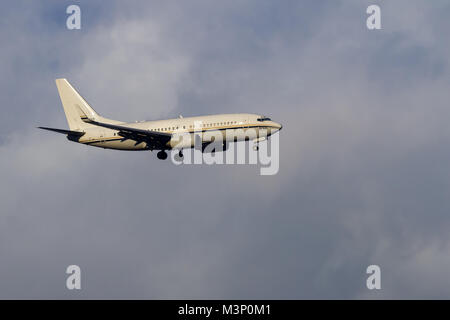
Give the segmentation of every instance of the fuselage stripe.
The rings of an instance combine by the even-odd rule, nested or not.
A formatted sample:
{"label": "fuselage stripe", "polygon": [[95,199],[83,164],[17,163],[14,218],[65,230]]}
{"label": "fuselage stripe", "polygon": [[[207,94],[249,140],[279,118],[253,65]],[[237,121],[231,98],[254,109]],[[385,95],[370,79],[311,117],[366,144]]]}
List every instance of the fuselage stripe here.
{"label": "fuselage stripe", "polygon": [[[259,128],[277,128],[274,126],[248,125],[242,126],[243,125],[239,126],[221,127],[202,128],[199,130],[193,129],[181,129],[178,131],[161,131],[163,132],[171,134],[176,133],[195,133],[211,131],[221,131],[229,129],[236,129]],[[78,141],[79,143],[88,144],[106,142],[116,141],[123,140],[129,140],[122,137],[118,138],[114,137],[107,137],[103,138],[94,140],[86,140],[82,141],[82,140]],[[162,132],[160,131],[155,131],[153,130],[155,132]]]}

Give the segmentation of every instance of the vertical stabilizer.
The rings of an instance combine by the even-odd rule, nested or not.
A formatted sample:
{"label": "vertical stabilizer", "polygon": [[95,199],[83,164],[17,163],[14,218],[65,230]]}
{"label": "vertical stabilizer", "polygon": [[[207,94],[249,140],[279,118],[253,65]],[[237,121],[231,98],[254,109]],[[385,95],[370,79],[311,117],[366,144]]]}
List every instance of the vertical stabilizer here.
{"label": "vertical stabilizer", "polygon": [[101,118],[89,105],[81,96],[71,85],[66,79],[56,79],[56,83],[57,87],[64,110],[70,130],[77,131],[81,131],[87,127],[91,127],[93,126],[86,123],[81,119],[87,117],[94,120],[98,120]]}

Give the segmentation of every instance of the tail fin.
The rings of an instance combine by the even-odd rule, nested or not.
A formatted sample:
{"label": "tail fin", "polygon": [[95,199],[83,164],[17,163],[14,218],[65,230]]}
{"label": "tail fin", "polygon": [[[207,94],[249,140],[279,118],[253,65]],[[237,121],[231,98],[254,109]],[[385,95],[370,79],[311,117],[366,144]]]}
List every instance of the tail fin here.
{"label": "tail fin", "polygon": [[86,123],[81,119],[87,117],[91,119],[97,120],[101,118],[89,105],[81,96],[71,85],[66,79],[56,79],[56,83],[57,87],[64,110],[68,123],[69,127],[71,131],[81,131],[86,128],[93,126]]}

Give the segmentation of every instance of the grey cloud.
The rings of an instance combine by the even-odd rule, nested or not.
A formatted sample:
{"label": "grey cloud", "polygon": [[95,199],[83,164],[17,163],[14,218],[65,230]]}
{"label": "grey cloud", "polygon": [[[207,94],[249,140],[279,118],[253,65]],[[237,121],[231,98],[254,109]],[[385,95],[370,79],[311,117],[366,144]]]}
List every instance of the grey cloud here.
{"label": "grey cloud", "polygon": [[[9,4],[1,14],[11,27],[0,29],[1,42],[9,44],[0,54],[3,69],[0,85],[2,140],[0,161],[2,206],[0,217],[0,298],[448,298],[448,198],[448,96],[448,45],[441,30],[447,30],[448,5],[443,2],[406,1],[382,2],[383,31],[370,33],[365,27],[365,8],[373,1],[298,1],[281,4],[270,1],[225,2],[218,4],[207,1],[177,2],[111,2],[107,7],[95,1],[80,2],[86,21],[80,33],[64,30],[62,4]],[[267,113],[282,123],[280,172],[276,176],[262,177],[255,166],[174,166],[157,160],[152,153],[123,153],[74,145],[63,137],[35,130],[35,125],[67,126],[53,80],[57,77],[68,77],[97,111],[107,116],[128,120],[225,112]],[[65,290],[65,268],[70,264],[80,264],[83,274],[81,293]],[[370,292],[365,287],[367,265],[378,264],[382,267],[382,292]]]}

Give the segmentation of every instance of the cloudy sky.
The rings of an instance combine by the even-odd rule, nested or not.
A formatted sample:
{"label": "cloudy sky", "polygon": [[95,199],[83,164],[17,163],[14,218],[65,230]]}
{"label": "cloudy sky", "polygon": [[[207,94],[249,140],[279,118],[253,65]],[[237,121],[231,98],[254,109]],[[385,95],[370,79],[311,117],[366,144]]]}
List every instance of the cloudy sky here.
{"label": "cloudy sky", "polygon": [[[261,299],[341,298],[346,299],[408,298],[450,298],[450,82],[449,1],[314,0],[150,1],[50,1],[4,1],[0,15],[0,201],[0,298],[42,298]],[[284,126],[280,136],[280,172],[273,176],[261,176],[256,165],[176,165],[158,160],[154,153],[104,150],[71,143],[64,136],[38,130],[35,126],[68,127],[53,79],[66,77],[102,116],[127,121],[207,114],[247,112],[269,115]],[[78,264],[82,271],[82,291],[68,291],[65,286],[67,265]],[[380,4],[382,30],[369,31],[366,27],[366,7],[371,4]],[[81,30],[66,30],[66,7],[74,3],[80,6],[82,14]],[[373,264],[381,266],[382,290],[366,289],[366,267]]]}

